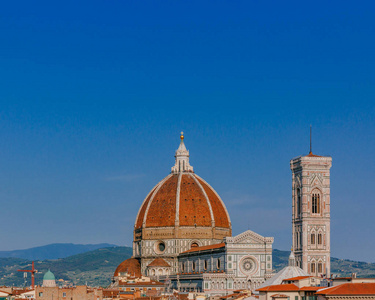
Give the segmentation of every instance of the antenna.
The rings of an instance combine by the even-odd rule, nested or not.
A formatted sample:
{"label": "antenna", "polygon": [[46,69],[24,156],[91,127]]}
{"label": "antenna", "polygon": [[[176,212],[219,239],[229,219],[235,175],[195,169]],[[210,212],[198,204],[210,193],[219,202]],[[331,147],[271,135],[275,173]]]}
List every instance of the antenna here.
{"label": "antenna", "polygon": [[312,126],[310,123],[310,150],[309,154],[312,154]]}

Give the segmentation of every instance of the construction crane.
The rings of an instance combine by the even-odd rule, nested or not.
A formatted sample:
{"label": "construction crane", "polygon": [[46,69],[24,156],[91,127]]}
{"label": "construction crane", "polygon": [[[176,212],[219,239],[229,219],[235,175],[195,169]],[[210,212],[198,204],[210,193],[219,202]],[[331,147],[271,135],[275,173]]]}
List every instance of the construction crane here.
{"label": "construction crane", "polygon": [[32,261],[32,266],[31,270],[17,270],[17,271],[26,273],[24,274],[25,276],[24,275],[25,279],[27,277],[27,273],[31,273],[31,286],[33,290],[35,286],[35,273],[37,273],[37,271],[34,267],[34,261]]}

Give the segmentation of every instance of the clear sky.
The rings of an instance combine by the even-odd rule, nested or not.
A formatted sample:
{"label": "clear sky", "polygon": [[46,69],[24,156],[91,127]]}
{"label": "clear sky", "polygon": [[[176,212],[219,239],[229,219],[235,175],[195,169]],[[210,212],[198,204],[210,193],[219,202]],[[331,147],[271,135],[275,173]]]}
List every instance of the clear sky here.
{"label": "clear sky", "polygon": [[309,152],[309,125],[313,124],[313,153],[333,156],[331,175],[331,247],[333,256],[374,262],[375,158],[375,25],[373,1],[246,1],[48,1],[7,1],[0,5],[0,196],[2,226],[0,230],[1,250],[18,249],[58,242],[89,243],[105,242],[131,246],[134,219],[144,198],[153,186],[169,173],[179,141],[179,132],[183,130],[194,170],[214,187],[227,205],[232,221],[233,233],[237,234],[249,228],[262,235],[275,237],[274,248],[288,250],[291,246],[291,182],[290,159]]}

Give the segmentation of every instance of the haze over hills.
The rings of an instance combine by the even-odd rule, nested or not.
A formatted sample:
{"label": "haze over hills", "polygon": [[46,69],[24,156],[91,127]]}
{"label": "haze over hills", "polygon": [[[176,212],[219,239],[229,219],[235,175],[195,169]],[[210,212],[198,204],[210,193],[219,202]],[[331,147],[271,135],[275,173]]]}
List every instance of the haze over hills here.
{"label": "haze over hills", "polygon": [[0,251],[0,258],[6,258],[10,257],[27,259],[30,260],[37,260],[54,259],[63,258],[74,255],[102,248],[113,247],[117,245],[105,243],[97,244],[84,244],[62,243],[55,243],[42,246],[36,247],[20,250],[4,251]]}
{"label": "haze over hills", "polygon": [[[55,274],[56,279],[62,279],[76,285],[87,284],[91,286],[101,286],[106,287],[111,283],[111,279],[116,268],[122,261],[132,256],[132,248],[128,247],[117,247],[102,248],[74,255],[68,257],[50,260],[52,259],[35,261],[35,268],[39,271],[36,275],[36,284],[41,284],[44,273],[49,269]],[[31,268],[31,260],[11,257],[12,258],[0,258],[0,285],[14,286],[21,286],[25,283],[22,272],[17,272],[18,269]],[[348,276],[352,273],[356,273],[360,277],[375,277],[375,263],[358,262],[354,261],[331,258],[331,263],[332,273],[339,276]],[[275,273],[287,265],[290,251],[284,251],[273,249],[273,266]],[[27,285],[30,285],[30,276],[27,279]]]}

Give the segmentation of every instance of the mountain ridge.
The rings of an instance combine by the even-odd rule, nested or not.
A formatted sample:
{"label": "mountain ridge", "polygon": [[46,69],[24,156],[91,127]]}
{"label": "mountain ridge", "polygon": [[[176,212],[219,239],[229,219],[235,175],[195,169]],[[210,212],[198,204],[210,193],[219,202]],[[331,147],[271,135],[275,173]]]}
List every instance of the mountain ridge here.
{"label": "mountain ridge", "polygon": [[62,243],[54,243],[51,244],[24,249],[5,251],[0,251],[0,258],[9,258],[9,257],[26,259],[31,260],[37,260],[56,259],[63,258],[82,253],[102,248],[112,247],[116,247],[117,245],[107,243],[93,244],[84,244]]}

